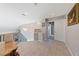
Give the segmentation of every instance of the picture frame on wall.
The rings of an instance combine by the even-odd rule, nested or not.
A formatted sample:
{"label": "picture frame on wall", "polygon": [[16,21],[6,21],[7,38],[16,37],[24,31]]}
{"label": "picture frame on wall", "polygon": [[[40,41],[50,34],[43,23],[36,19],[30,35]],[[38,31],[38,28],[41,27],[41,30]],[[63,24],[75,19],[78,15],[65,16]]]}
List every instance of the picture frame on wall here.
{"label": "picture frame on wall", "polygon": [[68,25],[69,26],[74,25],[79,23],[79,16],[78,18],[79,14],[79,4],[78,3],[76,4],[75,5],[71,10],[68,15],[68,21],[67,19]]}

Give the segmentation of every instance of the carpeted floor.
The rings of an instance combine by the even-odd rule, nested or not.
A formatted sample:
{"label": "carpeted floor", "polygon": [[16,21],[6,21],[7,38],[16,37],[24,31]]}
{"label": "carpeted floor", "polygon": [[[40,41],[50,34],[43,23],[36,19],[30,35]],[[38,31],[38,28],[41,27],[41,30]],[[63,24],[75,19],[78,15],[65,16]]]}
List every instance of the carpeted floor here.
{"label": "carpeted floor", "polygon": [[22,42],[18,44],[18,50],[17,50],[20,55],[25,56],[70,56],[70,54],[67,48],[64,43],[59,41],[53,40],[49,40],[47,41],[36,41],[26,42]]}

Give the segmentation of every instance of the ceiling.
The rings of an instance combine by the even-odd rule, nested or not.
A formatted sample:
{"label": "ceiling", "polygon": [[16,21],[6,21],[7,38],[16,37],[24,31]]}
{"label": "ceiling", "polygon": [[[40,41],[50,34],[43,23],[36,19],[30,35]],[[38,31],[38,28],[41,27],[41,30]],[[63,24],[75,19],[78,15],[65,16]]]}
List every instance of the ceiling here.
{"label": "ceiling", "polygon": [[18,27],[19,26],[23,24],[33,23],[33,22],[44,19],[44,18],[53,17],[59,16],[64,14],[68,13],[68,12],[74,4],[70,3],[37,3],[39,4],[31,3],[0,3],[0,32],[15,31]]}

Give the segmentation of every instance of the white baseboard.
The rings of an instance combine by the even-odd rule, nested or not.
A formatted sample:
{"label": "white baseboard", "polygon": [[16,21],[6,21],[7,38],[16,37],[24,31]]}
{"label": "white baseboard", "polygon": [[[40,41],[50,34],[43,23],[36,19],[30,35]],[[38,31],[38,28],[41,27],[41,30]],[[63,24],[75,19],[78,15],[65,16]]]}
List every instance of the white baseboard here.
{"label": "white baseboard", "polygon": [[69,44],[65,44],[69,51],[71,55],[71,56],[75,56],[74,55],[71,50],[71,48],[67,45]]}

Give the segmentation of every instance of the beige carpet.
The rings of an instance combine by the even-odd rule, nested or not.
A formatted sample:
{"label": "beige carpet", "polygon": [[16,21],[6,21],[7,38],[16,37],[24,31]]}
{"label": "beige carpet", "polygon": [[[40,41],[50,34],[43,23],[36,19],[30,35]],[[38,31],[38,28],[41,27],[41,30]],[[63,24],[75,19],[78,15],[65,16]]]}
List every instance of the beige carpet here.
{"label": "beige carpet", "polygon": [[22,42],[18,44],[18,50],[16,51],[18,51],[20,55],[25,56],[70,56],[70,54],[67,48],[64,43],[59,41],[54,40],[51,40],[47,41],[36,41],[26,42]]}

